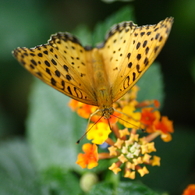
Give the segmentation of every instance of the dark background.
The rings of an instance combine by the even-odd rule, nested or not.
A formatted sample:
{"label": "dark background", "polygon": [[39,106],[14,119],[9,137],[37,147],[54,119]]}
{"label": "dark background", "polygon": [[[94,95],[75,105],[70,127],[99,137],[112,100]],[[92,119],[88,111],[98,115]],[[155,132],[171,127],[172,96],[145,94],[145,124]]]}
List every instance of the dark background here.
{"label": "dark background", "polygon": [[[193,74],[195,63],[195,0],[163,0],[137,0],[130,2],[126,2],[118,1],[110,4],[99,0],[73,0],[69,1],[57,0],[53,1],[27,0],[29,1],[22,0],[18,1],[12,0],[7,1],[0,0],[0,140],[5,140],[17,136],[25,136],[25,122],[28,112],[28,95],[31,89],[32,77],[28,72],[21,67],[11,54],[11,51],[18,46],[34,47],[36,45],[44,43],[49,39],[50,35],[60,31],[67,31],[71,32],[79,25],[86,24],[92,31],[97,21],[102,21],[108,16],[127,4],[133,6],[137,25],[154,24],[169,16],[173,16],[175,20],[170,36],[165,46],[157,59],[161,64],[164,80],[164,89],[166,95],[164,105],[161,111],[163,115],[167,116],[174,121],[175,129],[175,134],[177,134],[177,129],[194,134],[195,126],[194,118],[195,108],[195,88]],[[191,181],[195,181],[195,154],[189,167],[190,179],[185,179]],[[181,136],[178,140],[182,139]]]}

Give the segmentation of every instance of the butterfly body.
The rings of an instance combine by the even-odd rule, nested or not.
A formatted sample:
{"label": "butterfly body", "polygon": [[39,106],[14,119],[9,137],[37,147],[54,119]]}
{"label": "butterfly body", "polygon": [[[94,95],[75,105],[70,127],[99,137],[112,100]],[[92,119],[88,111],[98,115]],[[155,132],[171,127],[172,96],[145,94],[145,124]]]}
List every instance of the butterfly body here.
{"label": "butterfly body", "polygon": [[104,116],[105,118],[109,118],[110,116],[113,112],[112,103],[113,105],[112,98],[113,100],[112,96],[110,84],[108,80],[108,75],[106,74],[104,62],[103,63],[102,57],[97,48],[94,48],[92,52],[92,65],[94,74],[92,75],[93,79],[92,78],[93,83],[94,95],[96,99],[97,103],[97,105],[99,108],[100,114]]}
{"label": "butterfly body", "polygon": [[87,104],[98,106],[98,111],[103,116],[108,119],[114,111],[113,106],[112,108],[113,103],[123,96],[139,79],[149,67],[162,49],[169,35],[173,22],[173,18],[171,17],[165,19],[154,25],[138,26],[130,22],[124,22],[114,25],[107,34],[104,42],[96,48],[86,48],[82,46],[78,39],[69,33],[59,33],[52,35],[48,43],[30,49],[26,48],[18,48],[12,52],[16,59],[31,73],[47,84],[66,95],[74,99]]}

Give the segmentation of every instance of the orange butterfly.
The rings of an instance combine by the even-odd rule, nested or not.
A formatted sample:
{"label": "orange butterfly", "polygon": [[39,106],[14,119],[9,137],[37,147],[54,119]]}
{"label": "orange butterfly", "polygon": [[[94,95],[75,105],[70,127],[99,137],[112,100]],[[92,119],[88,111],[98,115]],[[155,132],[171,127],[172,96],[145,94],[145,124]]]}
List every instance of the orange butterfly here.
{"label": "orange butterfly", "polygon": [[91,48],[91,49],[83,47],[77,38],[68,33],[59,33],[52,35],[47,44],[40,45],[29,49],[24,47],[15,49],[13,53],[16,59],[31,73],[52,87],[66,95],[74,99],[87,104],[94,105],[99,107],[95,113],[99,112],[103,116],[107,119],[113,114],[114,110],[112,104],[124,95],[140,78],[147,69],[148,69],[159,53],[164,45],[169,35],[173,22],[173,18],[169,17],[155,25],[138,26],[130,21],[117,24],[113,26],[107,34],[104,42],[96,48]]}

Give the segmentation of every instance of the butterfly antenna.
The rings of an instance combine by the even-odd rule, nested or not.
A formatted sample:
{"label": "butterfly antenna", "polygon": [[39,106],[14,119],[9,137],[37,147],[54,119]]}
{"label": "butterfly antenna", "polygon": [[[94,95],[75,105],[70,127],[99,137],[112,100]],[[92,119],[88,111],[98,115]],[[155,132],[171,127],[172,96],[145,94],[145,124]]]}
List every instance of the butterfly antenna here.
{"label": "butterfly antenna", "polygon": [[[89,129],[80,137],[76,143],[79,144],[80,142],[92,128],[100,121],[103,116],[103,114]],[[96,111],[90,115],[87,126],[86,130],[88,128],[91,118],[91,117],[95,115],[99,110]]]}
{"label": "butterfly antenna", "polygon": [[107,119],[110,130],[112,130],[112,129],[109,119]]}
{"label": "butterfly antenna", "polygon": [[[125,122],[130,124],[138,129],[143,130],[141,131],[145,132],[145,130],[141,128],[140,127],[140,126],[135,125],[119,117],[112,114],[112,116],[113,116]],[[127,116],[127,117],[131,117],[130,116],[115,109],[114,110],[119,113]]]}

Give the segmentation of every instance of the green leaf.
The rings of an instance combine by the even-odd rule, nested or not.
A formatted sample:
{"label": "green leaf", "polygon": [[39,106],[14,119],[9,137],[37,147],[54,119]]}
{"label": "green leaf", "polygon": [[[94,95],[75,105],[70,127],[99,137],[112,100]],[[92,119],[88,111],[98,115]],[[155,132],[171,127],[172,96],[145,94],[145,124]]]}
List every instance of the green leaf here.
{"label": "green leaf", "polygon": [[83,45],[91,46],[95,46],[97,44],[95,43],[100,43],[104,41],[106,33],[107,33],[114,24],[124,21],[134,20],[132,7],[126,6],[125,6],[115,13],[113,14],[109,17],[103,22],[101,22],[97,23],[94,30],[92,34],[90,32],[86,25],[79,25],[73,32],[73,34],[77,37],[78,37],[82,44]]}
{"label": "green leaf", "polygon": [[70,194],[76,195],[82,192],[81,191],[79,184],[79,181],[77,177],[71,173],[70,172],[66,173],[65,174],[64,170],[58,167],[59,168],[52,167],[54,168],[50,168],[44,172],[42,177],[42,181],[44,185],[50,193],[59,195]]}
{"label": "green leaf", "polygon": [[66,170],[73,168],[78,169],[79,167],[75,163],[80,147],[76,142],[83,134],[86,128],[86,120],[85,120],[76,115],[78,114],[72,112],[68,106],[69,98],[59,92],[37,80],[34,84],[32,92],[30,97],[30,101],[29,114],[27,122],[28,136],[31,146],[34,158],[38,169],[42,170],[47,169],[50,167],[60,166]]}
{"label": "green leaf", "polygon": [[1,180],[0,194],[5,195],[3,194],[10,195],[33,195],[42,194],[41,191],[41,186],[38,182],[37,177],[31,157],[29,154],[30,152],[28,145],[23,141],[18,139],[18,140],[15,139],[10,141],[1,143],[0,146],[0,182]]}
{"label": "green leaf", "polygon": [[161,104],[162,106],[164,98],[163,86],[163,82],[162,75],[160,69],[160,65],[156,62],[151,65],[151,66],[144,74],[137,83],[136,85],[138,85],[140,89],[138,93],[138,101],[149,100],[157,99]]}
{"label": "green leaf", "polygon": [[88,194],[89,195],[99,195],[103,194],[108,195],[113,195],[113,185],[107,182],[103,182],[99,183],[93,186],[91,190]]}
{"label": "green leaf", "polygon": [[119,194],[126,195],[159,195],[159,194],[151,190],[151,189],[144,185],[140,183],[128,181],[129,182],[120,182],[117,187],[116,185],[115,187],[109,183],[105,182],[102,182],[95,185],[93,187],[89,194],[90,195],[99,195],[103,194],[110,195],[121,195]]}
{"label": "green leaf", "polygon": [[[35,37],[38,39],[43,40],[44,36],[43,34],[50,28],[51,28],[52,23],[51,25],[49,18],[46,14],[44,14],[39,11],[42,7],[42,3],[34,1],[28,1],[22,0],[17,2],[13,0],[8,1],[1,1],[0,12],[0,16],[1,20],[0,24],[0,28],[3,29],[0,33],[0,37],[4,37],[1,41],[0,47],[1,53],[0,52],[1,60],[7,61],[11,59],[10,52],[12,50],[18,46],[24,46],[24,44],[27,44],[32,46],[34,46],[30,44],[36,44],[33,42],[36,42]],[[13,18],[16,22],[13,22]],[[37,41],[38,44],[38,40]]]}
{"label": "green leaf", "polygon": [[41,177],[39,175],[35,170],[34,164],[32,159],[30,155],[30,149],[26,142],[22,140],[16,139],[8,142],[0,143],[0,182],[1,180],[0,194],[13,195],[43,195],[56,194],[60,195],[69,194],[79,194],[81,191],[77,177],[71,173],[66,173],[60,168],[50,168],[43,173]]}
{"label": "green leaf", "polygon": [[144,185],[140,183],[132,182],[120,182],[119,185],[116,190],[116,194],[131,195],[157,195],[159,194],[155,192],[151,190],[151,189]]}
{"label": "green leaf", "polygon": [[103,42],[104,39],[106,34],[114,24],[124,21],[128,21],[130,20],[134,21],[133,12],[133,11],[132,7],[128,6],[126,6],[120,9],[120,10],[116,12],[105,20],[104,22],[101,22],[97,24],[94,30],[93,37],[93,44],[91,45],[95,46],[97,44],[95,43],[99,43]]}
{"label": "green leaf", "polygon": [[0,137],[2,138],[9,135],[9,133],[10,135],[13,129],[14,129],[14,124],[15,126],[14,120],[8,115],[6,114],[8,113],[5,113],[4,109],[1,108],[1,105],[0,107]]}
{"label": "green leaf", "polygon": [[74,30],[72,34],[77,37],[84,47],[85,46],[91,46],[92,41],[92,37],[91,33],[86,25],[80,25],[78,26],[77,26],[75,30]]}

